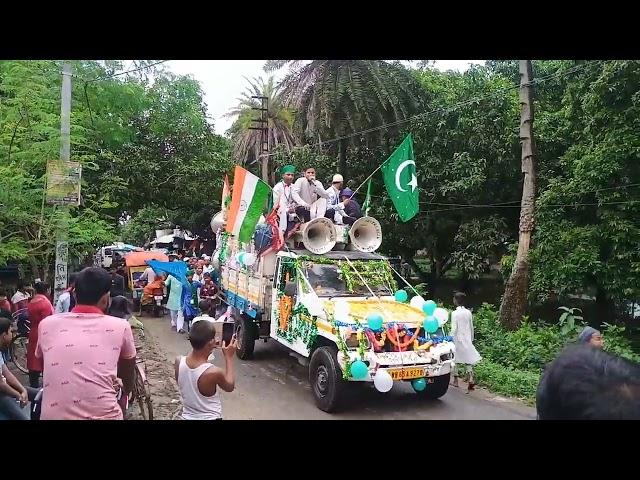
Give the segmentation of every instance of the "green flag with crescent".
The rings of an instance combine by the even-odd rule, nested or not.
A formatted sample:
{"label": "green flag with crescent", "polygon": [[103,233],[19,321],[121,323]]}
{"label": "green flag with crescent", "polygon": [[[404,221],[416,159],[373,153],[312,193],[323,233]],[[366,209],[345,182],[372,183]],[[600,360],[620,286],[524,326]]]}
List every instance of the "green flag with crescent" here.
{"label": "green flag with crescent", "polygon": [[419,210],[419,191],[417,181],[416,169],[412,137],[409,133],[400,145],[383,164],[381,168],[382,170],[386,187],[397,211],[401,220],[406,223],[417,214]]}

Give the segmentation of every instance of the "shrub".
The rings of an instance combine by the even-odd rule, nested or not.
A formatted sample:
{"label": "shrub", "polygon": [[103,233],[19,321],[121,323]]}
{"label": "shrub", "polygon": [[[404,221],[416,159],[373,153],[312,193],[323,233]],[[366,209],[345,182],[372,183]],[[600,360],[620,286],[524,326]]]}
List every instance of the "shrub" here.
{"label": "shrub", "polygon": [[[512,395],[532,401],[535,397],[535,393],[541,372],[546,364],[554,359],[564,346],[577,340],[577,335],[584,325],[571,322],[569,328],[566,321],[555,325],[547,325],[533,322],[525,317],[519,330],[511,331],[505,330],[499,322],[497,309],[490,304],[484,304],[474,312],[475,345],[483,359],[475,368],[477,382],[498,393]],[[624,327],[605,324],[602,329],[605,343],[605,350],[633,361],[640,362],[640,356],[632,350],[630,343],[624,336]]]}
{"label": "shrub", "polygon": [[493,392],[524,399],[529,403],[535,402],[535,394],[540,377],[539,373],[514,369],[483,359],[474,369],[474,373],[477,383],[485,386]]}

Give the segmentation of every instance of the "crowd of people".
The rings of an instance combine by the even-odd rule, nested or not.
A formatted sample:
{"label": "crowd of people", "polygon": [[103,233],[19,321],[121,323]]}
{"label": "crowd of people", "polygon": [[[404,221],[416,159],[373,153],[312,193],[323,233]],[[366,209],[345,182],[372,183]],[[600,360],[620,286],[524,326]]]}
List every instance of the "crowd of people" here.
{"label": "crowd of people", "polygon": [[[11,371],[0,355],[0,419],[29,420],[34,412],[26,407],[41,395],[39,419],[123,419],[128,397],[133,388],[136,351],[132,328],[141,328],[142,324],[132,313],[131,302],[119,292],[117,277],[101,268],[87,268],[70,277],[70,286],[59,298],[54,309],[49,299],[49,288],[42,282],[37,282],[32,289],[20,283],[10,301],[4,291],[0,297],[0,349],[7,350],[20,323],[30,322],[27,362],[29,373],[29,386],[23,385]],[[193,310],[182,309],[184,318],[194,325],[190,328],[189,339],[193,349],[189,355],[177,361],[175,374],[183,401],[183,419],[213,419],[222,417],[221,403],[217,389],[234,390],[233,358],[237,345],[234,337],[228,344],[221,343],[213,322],[216,287],[206,281],[211,278],[212,268],[204,258],[200,269],[197,259],[190,265],[201,271],[203,282],[195,282],[191,270],[188,276],[193,289],[188,295],[197,306]],[[220,369],[212,364],[213,350],[222,347],[226,368]],[[154,282],[164,281],[164,276],[149,270],[145,279]]]}
{"label": "crowd of people", "polygon": [[184,261],[187,265],[186,279],[190,287],[188,291],[183,291],[185,287],[180,280],[171,275],[167,275],[162,272],[156,272],[149,266],[137,281],[138,286],[144,285],[142,303],[152,302],[154,293],[160,291],[167,293],[166,309],[170,312],[170,326],[181,334],[188,332],[193,321],[201,312],[199,306],[200,300],[207,299],[215,304],[219,304],[219,289],[217,285],[218,274],[211,262],[211,257],[204,255],[200,259],[193,257],[186,258],[180,253],[175,256],[175,261]]}

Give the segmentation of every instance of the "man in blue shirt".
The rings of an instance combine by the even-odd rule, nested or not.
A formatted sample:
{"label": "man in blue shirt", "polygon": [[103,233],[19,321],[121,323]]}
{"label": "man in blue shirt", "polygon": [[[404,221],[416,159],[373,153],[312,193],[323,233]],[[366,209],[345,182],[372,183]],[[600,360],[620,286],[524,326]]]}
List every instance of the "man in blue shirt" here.
{"label": "man in blue shirt", "polygon": [[350,188],[345,188],[340,192],[341,204],[337,204],[339,206],[343,205],[341,209],[342,221],[345,224],[352,225],[355,221],[363,216],[361,210],[360,206],[353,196],[354,192]]}

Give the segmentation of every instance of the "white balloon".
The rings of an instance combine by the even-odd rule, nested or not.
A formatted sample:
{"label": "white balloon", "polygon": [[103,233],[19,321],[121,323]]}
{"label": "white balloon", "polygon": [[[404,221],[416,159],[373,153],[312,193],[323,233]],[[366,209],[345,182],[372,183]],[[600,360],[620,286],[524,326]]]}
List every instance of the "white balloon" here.
{"label": "white balloon", "polygon": [[439,324],[439,326],[442,326],[448,321],[449,313],[447,310],[441,307],[438,307],[434,312],[433,316],[438,320]]}
{"label": "white balloon", "polygon": [[374,386],[379,392],[385,393],[391,390],[393,386],[393,380],[391,376],[387,371],[382,369],[378,369],[373,379]]}
{"label": "white balloon", "polygon": [[251,266],[256,262],[257,258],[255,254],[251,253],[245,253],[244,258],[243,256],[244,264],[244,265],[249,266]]}
{"label": "white balloon", "polygon": [[419,295],[415,295],[410,301],[411,306],[421,310],[423,305],[426,301],[424,298]]}

